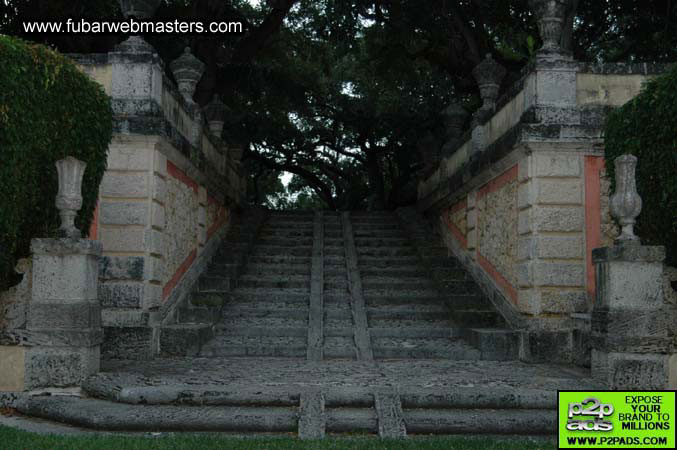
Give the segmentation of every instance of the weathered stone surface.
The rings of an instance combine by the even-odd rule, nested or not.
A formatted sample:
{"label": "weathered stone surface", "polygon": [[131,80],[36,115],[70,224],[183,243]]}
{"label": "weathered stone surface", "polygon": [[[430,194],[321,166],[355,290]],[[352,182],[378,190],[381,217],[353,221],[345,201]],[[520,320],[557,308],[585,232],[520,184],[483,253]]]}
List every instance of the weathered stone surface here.
{"label": "weathered stone surface", "polygon": [[99,219],[101,224],[110,225],[146,225],[148,218],[148,210],[149,206],[147,203],[125,202],[102,202],[100,205]]}
{"label": "weathered stone surface", "polygon": [[0,293],[0,329],[6,332],[24,327],[26,323],[28,311],[28,307],[32,293],[32,262],[30,258],[19,259],[15,268],[16,273],[23,274],[21,282],[6,291]]}
{"label": "weathered stone surface", "polygon": [[102,256],[99,261],[99,280],[105,281],[114,280],[129,280],[142,281],[144,277],[145,258],[141,256]]}
{"label": "weathered stone surface", "polygon": [[621,390],[660,390],[665,389],[668,385],[668,360],[669,356],[662,354],[654,355],[622,354],[610,353],[608,357],[610,380],[610,388]]}
{"label": "weathered stone surface", "polygon": [[86,378],[99,370],[100,355],[98,346],[90,347],[73,347],[69,348],[49,347],[32,347],[26,353],[26,366],[25,389],[31,389],[48,386],[53,387],[64,387],[80,385]]}
{"label": "weathered stone surface", "polygon": [[157,346],[154,341],[154,333],[152,328],[143,326],[141,327],[104,327],[104,340],[101,349],[101,355],[104,360],[109,359],[121,359],[144,360],[150,359],[154,356]]}
{"label": "weathered stone surface", "polygon": [[29,329],[62,328],[99,328],[101,325],[101,315],[99,303],[90,301],[89,302],[61,304],[47,303],[31,302],[30,307],[29,319],[27,325]]}
{"label": "weathered stone surface", "polygon": [[21,346],[0,346],[0,392],[16,392],[23,391],[25,386],[25,358],[26,348]]}
{"label": "weathered stone surface", "polygon": [[[130,198],[146,198],[149,192],[147,179],[148,177],[146,173],[129,173],[107,172],[103,177],[100,189],[101,195],[107,197]],[[116,164],[122,167],[129,166],[136,168],[136,166],[145,166],[147,157],[142,149],[136,152],[123,153],[118,157],[122,160]],[[140,161],[131,160],[136,157]]]}
{"label": "weathered stone surface", "polygon": [[534,167],[534,174],[538,177],[577,177],[581,175],[582,171],[581,166],[582,161],[580,156],[569,154],[543,153],[538,152],[533,155]]}
{"label": "weathered stone surface", "polygon": [[374,395],[374,401],[375,407],[378,417],[378,432],[380,437],[385,438],[402,438],[406,437],[406,428],[400,399],[398,394],[391,389],[379,389]]}
{"label": "weathered stone surface", "polygon": [[98,286],[98,299],[103,307],[124,308],[138,308],[142,306],[144,298],[145,286],[141,283],[105,283]]}
{"label": "weathered stone surface", "polygon": [[325,399],[323,394],[317,389],[311,389],[300,394],[300,405],[298,429],[299,438],[304,439],[319,439],[324,438],[326,425],[325,408]]}

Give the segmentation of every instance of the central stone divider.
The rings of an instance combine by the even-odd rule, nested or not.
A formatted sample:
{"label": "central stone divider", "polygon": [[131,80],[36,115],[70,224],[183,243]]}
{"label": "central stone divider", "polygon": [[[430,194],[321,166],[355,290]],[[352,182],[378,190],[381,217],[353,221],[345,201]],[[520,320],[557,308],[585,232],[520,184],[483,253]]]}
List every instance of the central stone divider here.
{"label": "central stone divider", "polygon": [[308,360],[320,361],[323,359],[324,317],[324,303],[323,299],[324,283],[324,220],[322,211],[317,211],[314,217],[312,258],[311,267],[311,283],[309,307],[309,313],[307,355]]}
{"label": "central stone divider", "polygon": [[358,265],[357,254],[351,220],[349,211],[342,214],[342,225],[344,237],[345,255],[349,290],[351,297],[351,305],[353,318],[354,336],[358,360],[374,360],[373,355],[365,302],[363,295],[362,283]]}

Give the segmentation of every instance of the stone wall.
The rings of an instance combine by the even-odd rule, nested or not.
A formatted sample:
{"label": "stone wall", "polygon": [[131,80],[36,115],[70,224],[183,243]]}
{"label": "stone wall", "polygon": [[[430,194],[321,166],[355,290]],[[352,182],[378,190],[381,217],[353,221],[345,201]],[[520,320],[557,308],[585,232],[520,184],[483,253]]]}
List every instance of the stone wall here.
{"label": "stone wall", "polygon": [[[559,61],[536,61],[525,68],[522,78],[498,101],[494,114],[488,117],[477,116],[456,152],[442,158],[437,170],[418,184],[419,210],[438,220],[448,246],[471,272],[497,307],[514,327],[541,332],[560,333],[575,328],[576,314],[590,313],[595,295],[595,274],[591,254],[593,248],[608,245],[618,233],[609,213],[609,180],[605,177],[602,133],[606,114],[610,107],[621,105],[639,92],[643,81],[665,69],[661,66],[639,65],[589,65],[563,60]],[[571,351],[570,338],[564,337],[561,352],[565,358]]]}
{"label": "stone wall", "polygon": [[106,55],[74,56],[84,71],[101,84],[112,97],[115,116],[115,131],[108,158],[108,167],[100,188],[100,199],[90,236],[103,243],[99,290],[105,334],[102,350],[104,358],[149,358],[157,352],[157,328],[189,293],[198,275],[224,236],[232,210],[240,203],[243,196],[239,160],[231,155],[230,149],[206,127],[200,107],[183,97],[166,75],[157,54],[145,53],[127,54],[123,52],[113,52]]}

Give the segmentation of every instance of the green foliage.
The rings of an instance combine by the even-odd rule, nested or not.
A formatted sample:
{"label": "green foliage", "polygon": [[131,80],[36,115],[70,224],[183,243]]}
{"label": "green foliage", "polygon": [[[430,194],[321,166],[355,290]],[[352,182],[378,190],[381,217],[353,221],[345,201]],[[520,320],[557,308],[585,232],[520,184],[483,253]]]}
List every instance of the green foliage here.
{"label": "green foliage", "polygon": [[555,449],[555,445],[549,441],[481,438],[473,437],[423,437],[415,439],[376,439],[357,436],[340,439],[306,440],[284,437],[261,438],[257,437],[237,438],[225,437],[215,434],[163,433],[158,437],[132,437],[101,434],[84,434],[79,436],[31,433],[0,425],[0,439],[6,449],[57,450],[181,450],[186,449],[219,450],[223,449],[238,450],[264,449],[269,450],[321,450],[325,449],[338,450],[383,450],[519,450],[546,450]]}
{"label": "green foliage", "polygon": [[53,237],[59,224],[58,213],[54,205],[55,198],[58,188],[55,162],[67,156],[73,156],[87,163],[83,184],[83,205],[75,224],[86,233],[92,218],[101,179],[106,166],[107,148],[112,136],[112,112],[109,99],[100,86],[85,75],[67,58],[43,46],[0,35],[0,142],[0,291],[13,283],[13,268],[17,259],[28,256],[31,237]]}
{"label": "green foliage", "polygon": [[643,201],[643,207],[637,223],[637,233],[645,244],[667,245],[668,263],[675,266],[677,261],[677,64],[668,73],[653,80],[646,84],[641,94],[625,105],[610,114],[606,127],[606,166],[610,176],[614,179],[614,158],[627,153],[635,155],[638,159],[636,176],[638,191]]}

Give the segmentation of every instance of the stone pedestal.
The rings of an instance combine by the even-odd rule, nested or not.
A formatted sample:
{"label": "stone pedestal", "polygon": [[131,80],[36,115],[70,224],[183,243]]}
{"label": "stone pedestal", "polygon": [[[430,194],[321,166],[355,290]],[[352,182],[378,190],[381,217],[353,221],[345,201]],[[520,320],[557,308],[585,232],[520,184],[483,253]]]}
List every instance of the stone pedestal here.
{"label": "stone pedestal", "polygon": [[25,366],[24,390],[37,388],[77,386],[88,376],[99,370],[100,346],[102,339],[101,312],[97,294],[98,262],[102,249],[98,241],[65,238],[61,239],[33,239],[30,244],[33,255],[32,294],[27,322],[28,344],[25,354]]}
{"label": "stone pedestal", "polygon": [[592,373],[594,377],[607,384],[610,389],[667,389],[669,382],[669,362],[672,349],[668,331],[669,313],[663,301],[662,280],[663,262],[665,255],[664,247],[641,246],[637,241],[593,250],[593,258],[596,268],[597,294],[592,315]]}

